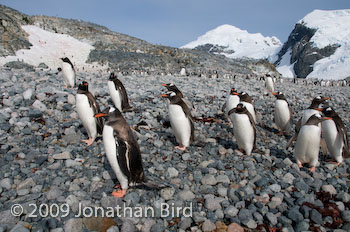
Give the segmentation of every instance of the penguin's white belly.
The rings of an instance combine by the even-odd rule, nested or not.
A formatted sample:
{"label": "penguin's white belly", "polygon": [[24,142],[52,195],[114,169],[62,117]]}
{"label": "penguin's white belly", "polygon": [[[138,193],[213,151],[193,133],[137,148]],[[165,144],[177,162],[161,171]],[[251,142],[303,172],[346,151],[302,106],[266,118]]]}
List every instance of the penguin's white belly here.
{"label": "penguin's white belly", "polygon": [[118,107],[118,110],[122,112],[122,100],[121,95],[119,90],[117,90],[113,81],[108,81],[108,87],[110,95],[114,104],[117,109]]}
{"label": "penguin's white belly", "polygon": [[69,63],[63,62],[62,69],[63,74],[64,82],[67,86],[74,87],[75,83],[75,75],[74,71]]}
{"label": "penguin's white belly", "polygon": [[285,100],[276,100],[275,103],[275,122],[278,127],[283,131],[288,131],[288,130],[290,126],[290,119],[291,117],[289,109],[288,104]]}
{"label": "penguin's white belly", "polygon": [[88,98],[85,94],[76,94],[76,109],[80,119],[81,119],[82,123],[88,134],[89,138],[91,138],[95,139],[97,136],[97,131],[96,118],[94,117],[94,113],[92,108],[91,108],[89,103]]}
{"label": "penguin's white belly", "polygon": [[273,81],[271,77],[268,77],[266,81],[266,87],[269,91],[274,92],[274,86]]}
{"label": "penguin's white belly", "polygon": [[103,139],[104,147],[107,157],[108,160],[120,184],[122,189],[128,189],[128,181],[127,176],[123,174],[119,165],[117,157],[118,156],[116,142],[113,133],[113,129],[111,126],[105,125],[103,131]]}
{"label": "penguin's white belly", "polygon": [[321,130],[320,127],[313,125],[304,125],[300,130],[299,134],[298,135],[294,152],[295,157],[298,162],[303,163],[310,163],[311,166],[316,166],[318,162],[318,158],[320,145]]}
{"label": "penguin's white belly", "polygon": [[228,113],[231,109],[236,108],[240,101],[239,96],[235,95],[229,95],[229,96],[226,103],[226,110],[225,108],[226,112],[225,112],[227,116],[228,114]]}
{"label": "penguin's white belly", "polygon": [[181,106],[174,104],[169,104],[169,117],[172,129],[178,142],[179,143],[185,146],[189,146],[191,134],[191,128],[190,121],[186,116]]}
{"label": "penguin's white belly", "polygon": [[241,102],[247,109],[252,116],[254,120],[254,123],[256,123],[256,116],[254,107],[251,103],[245,102]]}
{"label": "penguin's white belly", "polygon": [[239,148],[244,149],[247,155],[250,155],[252,151],[254,144],[254,136],[255,138],[253,126],[251,124],[248,115],[244,114],[240,114],[234,113],[232,116],[232,120],[234,125],[233,129],[236,140],[239,147]]}
{"label": "penguin's white belly", "polygon": [[335,124],[333,120],[326,120],[322,122],[322,134],[326,142],[327,148],[332,157],[338,162],[341,163],[343,160],[342,154],[344,143],[343,144],[343,139],[341,133],[338,132]]}

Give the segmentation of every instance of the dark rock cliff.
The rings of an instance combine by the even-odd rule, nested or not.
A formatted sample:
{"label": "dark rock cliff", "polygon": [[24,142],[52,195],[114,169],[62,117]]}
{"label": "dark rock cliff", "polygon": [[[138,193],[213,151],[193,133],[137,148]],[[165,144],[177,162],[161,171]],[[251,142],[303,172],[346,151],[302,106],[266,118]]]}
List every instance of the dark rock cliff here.
{"label": "dark rock cliff", "polygon": [[294,65],[294,71],[297,77],[304,78],[313,71],[313,64],[317,61],[323,58],[330,56],[335,52],[339,45],[334,44],[321,49],[314,47],[312,42],[309,42],[315,33],[316,29],[309,28],[302,24],[297,23],[293,31],[289,36],[287,42],[283,46],[278,55],[278,59],[275,63],[276,67],[279,64],[283,56],[289,51],[291,52],[290,64],[296,63]]}

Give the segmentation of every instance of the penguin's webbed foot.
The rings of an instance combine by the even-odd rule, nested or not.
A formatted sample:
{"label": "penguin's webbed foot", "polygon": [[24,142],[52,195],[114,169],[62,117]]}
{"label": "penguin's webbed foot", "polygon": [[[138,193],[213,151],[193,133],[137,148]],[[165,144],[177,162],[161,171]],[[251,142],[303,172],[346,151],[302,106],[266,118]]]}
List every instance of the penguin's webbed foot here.
{"label": "penguin's webbed foot", "polygon": [[117,191],[113,191],[112,194],[114,197],[120,198],[124,197],[127,191],[128,190],[121,189]]}
{"label": "penguin's webbed foot", "polygon": [[186,147],[182,145],[178,146],[177,146],[174,148],[181,150],[181,151],[185,151]]}
{"label": "penguin's webbed foot", "polygon": [[82,142],[84,142],[88,145],[86,146],[90,146],[94,141],[94,139],[92,138],[90,138],[86,140],[82,140]]}
{"label": "penguin's webbed foot", "polygon": [[303,166],[300,162],[298,165],[299,168],[302,168]]}
{"label": "penguin's webbed foot", "polygon": [[315,172],[315,166],[314,166],[310,168],[309,169],[310,172]]}

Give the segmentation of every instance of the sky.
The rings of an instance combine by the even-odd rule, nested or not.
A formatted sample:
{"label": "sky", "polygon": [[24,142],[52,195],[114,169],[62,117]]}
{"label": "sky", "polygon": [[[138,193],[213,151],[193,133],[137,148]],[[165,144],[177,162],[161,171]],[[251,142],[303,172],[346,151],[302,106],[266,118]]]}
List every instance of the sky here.
{"label": "sky", "polygon": [[103,25],[114,31],[142,39],[154,44],[176,47],[180,47],[196,39],[207,32],[223,24],[229,24],[252,33],[260,33],[266,36],[276,36],[282,43],[286,41],[296,22],[315,9],[329,10],[344,9],[350,9],[350,0],[295,0],[291,1],[281,0],[161,0],[61,0],[57,1],[45,0],[0,0],[0,4],[10,7],[29,15],[43,15],[77,19]]}

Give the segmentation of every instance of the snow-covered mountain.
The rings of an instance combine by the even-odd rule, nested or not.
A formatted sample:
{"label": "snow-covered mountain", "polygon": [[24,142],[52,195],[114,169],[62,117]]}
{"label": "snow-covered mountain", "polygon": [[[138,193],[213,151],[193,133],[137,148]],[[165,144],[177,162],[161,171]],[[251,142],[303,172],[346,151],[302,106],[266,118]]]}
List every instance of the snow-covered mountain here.
{"label": "snow-covered mountain", "polygon": [[196,40],[185,45],[180,48],[184,48],[206,50],[209,52],[224,55],[230,58],[241,58],[268,59],[273,59],[273,57],[280,48],[282,44],[278,38],[274,37],[264,37],[262,34],[258,33],[251,34],[245,30],[242,30],[234,26],[225,24],[209,31],[200,37]]}
{"label": "snow-covered mountain", "polygon": [[296,23],[296,25],[294,29],[278,54],[278,58],[275,64],[278,70],[283,76],[292,77],[300,77],[324,79],[343,79],[350,76],[350,9],[344,10],[335,10],[331,11],[315,10]]}

